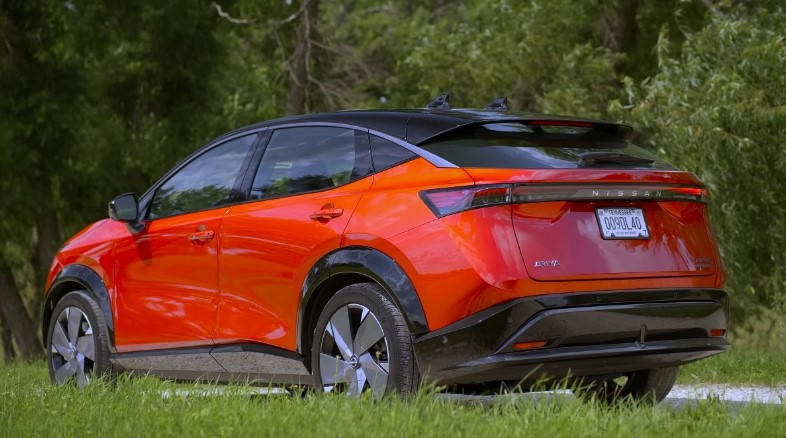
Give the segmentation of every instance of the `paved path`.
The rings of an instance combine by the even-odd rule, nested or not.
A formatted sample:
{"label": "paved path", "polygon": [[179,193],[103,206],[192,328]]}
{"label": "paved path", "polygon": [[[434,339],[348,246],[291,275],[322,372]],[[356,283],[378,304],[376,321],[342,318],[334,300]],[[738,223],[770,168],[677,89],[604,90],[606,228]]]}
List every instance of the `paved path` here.
{"label": "paved path", "polygon": [[771,404],[783,404],[786,400],[786,387],[771,388],[760,386],[741,386],[729,385],[712,384],[708,385],[676,385],[666,400],[692,399],[697,400],[711,398],[717,398],[724,401],[735,402],[751,402]]}
{"label": "paved path", "polygon": [[[743,386],[712,384],[706,385],[676,385],[670,394],[662,404],[679,407],[694,405],[700,400],[713,398],[739,406],[751,403],[776,404],[780,405],[786,403],[786,386],[771,388],[760,386]],[[476,404],[491,404],[500,397],[522,397],[536,400],[547,399],[568,399],[574,397],[569,390],[538,392],[500,396],[470,396],[450,394],[437,395],[438,397],[453,400],[459,403]],[[206,386],[205,388],[199,389],[190,388],[186,389],[166,390],[162,392],[162,398],[168,398],[175,396],[190,396],[194,395],[213,396],[225,394],[226,387],[218,386]],[[287,394],[286,390],[279,388],[270,389],[262,387],[256,388],[250,387],[241,390],[241,394],[248,391],[248,395]],[[237,393],[237,387],[230,392]]]}
{"label": "paved path", "polygon": [[[786,387],[771,388],[760,386],[743,386],[712,384],[706,385],[676,385],[668,396],[662,403],[663,405],[681,407],[694,405],[700,400],[714,398],[735,406],[739,406],[751,403],[776,404],[780,405],[786,403]],[[538,392],[510,395],[516,397],[524,397],[536,400],[549,399],[573,398],[572,392],[566,390],[556,391]],[[460,403],[471,403],[489,404],[494,402],[499,396],[470,396],[447,394],[439,396],[450,400],[454,400]]]}

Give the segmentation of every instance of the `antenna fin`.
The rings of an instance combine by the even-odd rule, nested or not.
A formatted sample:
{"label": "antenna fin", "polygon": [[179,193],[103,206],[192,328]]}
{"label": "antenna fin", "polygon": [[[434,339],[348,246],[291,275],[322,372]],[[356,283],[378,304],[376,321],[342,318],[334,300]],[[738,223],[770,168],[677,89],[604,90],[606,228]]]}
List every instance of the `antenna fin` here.
{"label": "antenna fin", "polygon": [[431,101],[426,107],[428,109],[451,110],[451,106],[449,100],[449,94],[445,93],[438,96]]}
{"label": "antenna fin", "polygon": [[498,97],[491,101],[485,108],[486,110],[501,111],[507,111],[508,109],[507,101],[506,97]]}

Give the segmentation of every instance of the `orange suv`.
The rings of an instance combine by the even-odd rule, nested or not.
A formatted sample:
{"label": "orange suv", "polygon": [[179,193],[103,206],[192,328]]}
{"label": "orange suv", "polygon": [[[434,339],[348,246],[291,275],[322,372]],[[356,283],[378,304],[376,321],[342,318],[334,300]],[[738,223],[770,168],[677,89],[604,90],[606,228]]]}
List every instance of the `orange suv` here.
{"label": "orange suv", "polygon": [[414,391],[425,380],[463,386],[531,381],[543,376],[582,378],[604,397],[664,398],[674,384],[679,366],[727,350],[727,295],[722,289],[726,275],[708,219],[708,191],[695,175],[677,169],[626,140],[632,128],[620,124],[570,117],[508,112],[503,98],[484,109],[451,109],[444,95],[424,109],[350,111],[289,117],[256,124],[220,136],[185,159],[140,197],[128,192],[109,203],[109,218],[92,224],[66,242],[51,264],[42,316],[50,376],[58,384],[74,380],[79,386],[113,370],[140,370],[165,378],[314,385],[319,391],[373,392],[376,396]]}

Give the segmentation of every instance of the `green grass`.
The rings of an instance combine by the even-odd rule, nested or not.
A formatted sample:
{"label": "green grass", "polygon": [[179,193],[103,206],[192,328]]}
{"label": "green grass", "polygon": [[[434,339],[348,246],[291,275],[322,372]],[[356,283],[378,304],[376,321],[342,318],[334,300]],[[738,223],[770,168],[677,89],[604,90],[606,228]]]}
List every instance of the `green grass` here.
{"label": "green grass", "polygon": [[425,391],[412,399],[404,400],[394,397],[377,402],[372,399],[350,400],[340,396],[308,396],[304,398],[286,396],[250,397],[239,387],[231,387],[221,396],[179,395],[163,398],[162,391],[194,387],[163,382],[151,378],[121,379],[115,386],[99,383],[80,391],[71,386],[57,387],[50,384],[44,366],[0,366],[0,430],[3,436],[283,436],[308,437],[436,436],[459,437],[541,436],[602,437],[626,436],[649,437],[711,437],[722,436],[747,437],[786,436],[786,418],[783,407],[770,405],[729,405],[713,400],[700,401],[696,406],[676,407],[666,404],[653,407],[631,404],[611,408],[565,396],[540,398],[524,397],[502,397],[492,405],[463,404],[439,398]]}
{"label": "green grass", "polygon": [[684,384],[707,383],[724,383],[744,385],[786,386],[786,350],[782,347],[764,350],[764,349],[733,348],[728,352],[699,361],[682,367],[678,383]]}

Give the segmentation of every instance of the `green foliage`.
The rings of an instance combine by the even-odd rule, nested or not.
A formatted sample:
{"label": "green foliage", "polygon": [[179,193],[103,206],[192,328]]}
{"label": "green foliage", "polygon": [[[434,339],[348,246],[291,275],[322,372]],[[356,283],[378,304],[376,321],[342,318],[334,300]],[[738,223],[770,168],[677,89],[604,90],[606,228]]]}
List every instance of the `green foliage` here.
{"label": "green foliage", "polygon": [[[782,387],[786,382],[786,346],[783,342],[783,331],[781,331],[779,340],[769,336],[772,331],[772,325],[762,326],[755,324],[753,326],[739,327],[731,338],[733,348],[728,352],[695,362],[681,367],[678,382],[686,384],[705,384],[709,382],[717,384],[726,384]],[[753,329],[762,331],[749,331]]]}
{"label": "green foliage", "polygon": [[784,9],[780,7],[749,9],[737,7],[727,13],[715,12],[710,24],[687,38],[678,57],[669,54],[669,41],[663,36],[658,47],[659,71],[640,85],[627,82],[626,99],[613,105],[618,114],[645,131],[657,152],[679,166],[697,173],[711,189],[711,213],[716,233],[729,274],[728,287],[734,294],[735,311],[752,310],[758,305],[786,311],[786,205],[780,195],[786,184],[786,145],[786,77],[781,73],[786,56]]}
{"label": "green foliage", "polygon": [[[755,317],[750,316],[736,325],[733,340],[734,344],[743,348],[778,354],[778,352],[782,353],[786,356],[786,319],[781,311],[768,308],[761,308]],[[786,357],[771,362],[775,365],[781,365],[786,366]]]}

